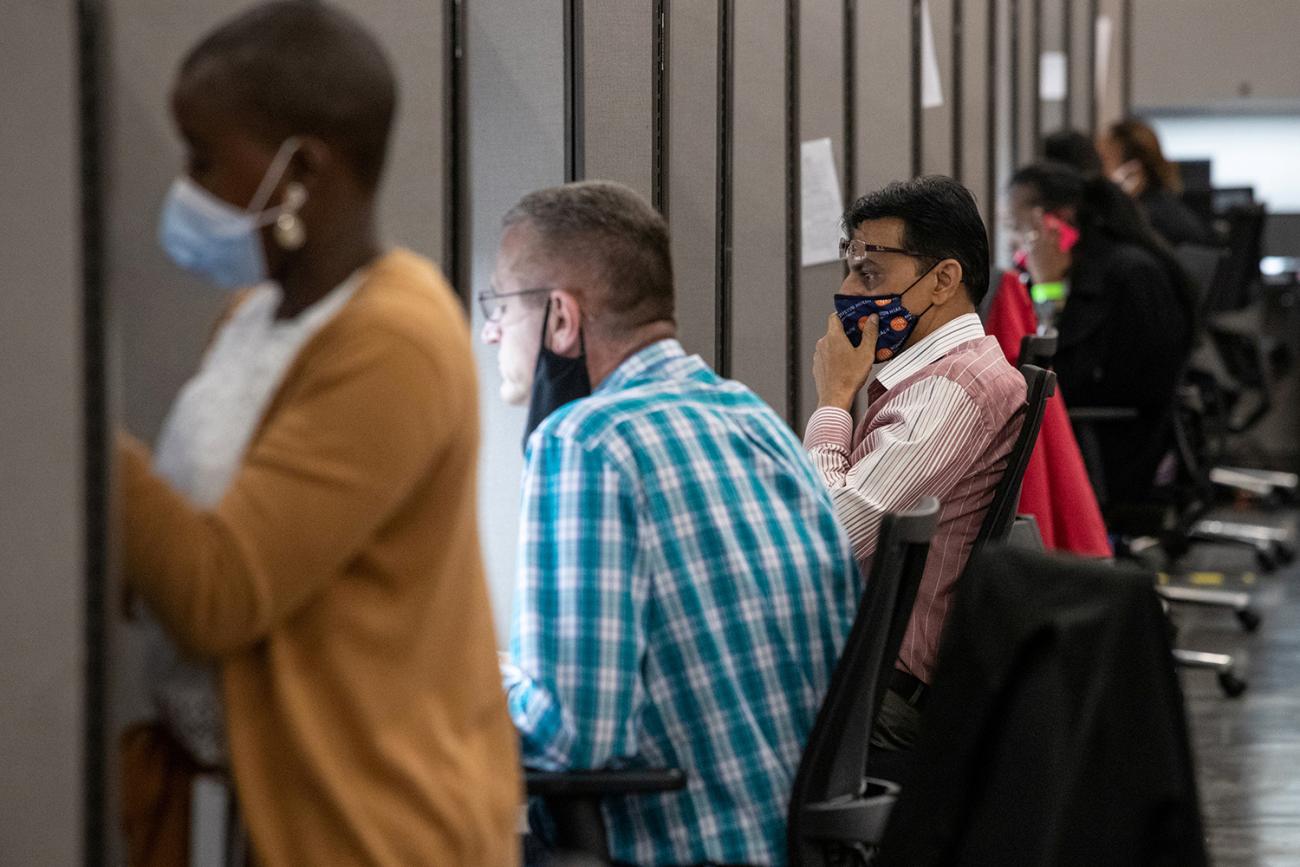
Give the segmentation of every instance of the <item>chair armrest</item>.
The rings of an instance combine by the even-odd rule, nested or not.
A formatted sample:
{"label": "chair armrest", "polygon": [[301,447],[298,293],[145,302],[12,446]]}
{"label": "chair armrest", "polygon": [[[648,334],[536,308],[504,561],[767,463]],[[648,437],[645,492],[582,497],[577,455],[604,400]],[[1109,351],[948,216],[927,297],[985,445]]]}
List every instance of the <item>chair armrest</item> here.
{"label": "chair armrest", "polygon": [[525,768],[526,794],[533,796],[565,798],[595,797],[681,790],[686,784],[686,775],[682,770],[674,768],[638,768],[601,770],[547,771]]}
{"label": "chair armrest", "polygon": [[1105,423],[1136,420],[1139,416],[1138,411],[1132,408],[1114,407],[1080,407],[1068,409],[1069,419],[1073,422]]}
{"label": "chair armrest", "polygon": [[798,832],[804,839],[850,845],[879,846],[891,813],[901,790],[899,785],[891,781],[867,777],[867,791],[861,796],[840,798],[830,801],[807,804],[794,820],[798,823]]}

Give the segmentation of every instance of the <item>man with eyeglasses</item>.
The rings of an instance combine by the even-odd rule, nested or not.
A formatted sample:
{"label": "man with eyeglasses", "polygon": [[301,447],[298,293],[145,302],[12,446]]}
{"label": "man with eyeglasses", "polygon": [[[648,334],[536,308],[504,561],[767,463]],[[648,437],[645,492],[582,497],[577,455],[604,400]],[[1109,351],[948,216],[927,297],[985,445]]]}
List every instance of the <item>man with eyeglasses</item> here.
{"label": "man with eyeglasses", "polygon": [[[819,406],[808,422],[804,440],[865,573],[875,550],[882,514],[911,507],[922,496],[935,496],[942,504],[939,523],[893,675],[871,739],[876,747],[899,750],[912,747],[953,593],[1020,428],[1026,386],[1023,377],[1008,364],[995,338],[986,336],[976,311],[987,290],[990,276],[987,235],[972,194],[951,178],[934,176],[895,183],[856,201],[843,217],[848,236],[840,246],[848,269],[813,360]],[[854,424],[853,407],[863,391],[862,415]]]}
{"label": "man with eyeglasses", "polygon": [[862,581],[829,499],[799,441],[780,418],[744,385],[720,377],[697,356],[688,356],[675,338],[674,293],[667,224],[642,198],[617,184],[587,181],[527,195],[506,217],[491,292],[482,296],[485,341],[499,346],[504,398],[532,398],[524,475],[518,575],[504,683],[526,764],[550,770],[675,765],[687,773],[683,791],[606,799],[603,805],[611,854],[617,864],[784,864],[786,808],[798,762],[853,616]]}

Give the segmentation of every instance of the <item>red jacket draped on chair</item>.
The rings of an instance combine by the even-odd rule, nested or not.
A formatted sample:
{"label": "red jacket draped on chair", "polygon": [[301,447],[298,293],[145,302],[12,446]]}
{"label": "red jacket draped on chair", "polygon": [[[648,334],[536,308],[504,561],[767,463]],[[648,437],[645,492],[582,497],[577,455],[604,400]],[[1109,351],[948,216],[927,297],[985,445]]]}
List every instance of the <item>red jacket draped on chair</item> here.
{"label": "red jacket draped on chair", "polygon": [[[1109,557],[1112,553],[1101,512],[1068,418],[1063,396],[1059,389],[1048,401],[1039,437],[1025,472],[1019,508],[1020,513],[1033,515],[1037,521],[1047,549],[1067,551],[1084,556]],[[1036,332],[1038,324],[1032,301],[1015,272],[1005,272],[998,287],[985,324],[986,332],[997,339],[1010,364],[1017,364],[1022,337]]]}

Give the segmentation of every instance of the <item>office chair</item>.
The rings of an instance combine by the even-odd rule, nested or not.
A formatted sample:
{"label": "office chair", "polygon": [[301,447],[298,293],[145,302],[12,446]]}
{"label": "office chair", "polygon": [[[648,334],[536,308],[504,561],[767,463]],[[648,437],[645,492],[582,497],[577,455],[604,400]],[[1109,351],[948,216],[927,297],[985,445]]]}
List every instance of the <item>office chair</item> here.
{"label": "office chair", "polygon": [[[1241,333],[1223,325],[1223,318],[1213,315],[1215,293],[1228,283],[1258,281],[1258,260],[1249,266],[1251,252],[1235,257],[1229,252],[1187,244],[1177,250],[1178,258],[1200,292],[1199,306],[1209,340],[1201,341],[1194,351],[1178,392],[1174,432],[1180,459],[1200,501],[1211,505],[1219,488],[1265,500],[1294,495],[1300,481],[1295,474],[1223,465],[1219,462],[1226,452],[1228,435],[1249,429],[1271,406],[1263,345],[1257,333]],[[1295,558],[1295,541],[1290,532],[1260,524],[1212,519],[1198,513],[1186,528],[1187,538],[1253,547],[1259,567],[1267,573]],[[1240,394],[1233,394],[1234,383],[1242,382],[1244,368],[1260,372],[1255,383],[1261,390],[1256,410],[1244,419],[1231,417],[1234,406],[1240,404]],[[1246,231],[1249,250],[1257,250],[1262,208],[1243,214],[1254,226]],[[1243,366],[1240,359],[1252,356],[1255,360]],[[1257,306],[1248,310],[1258,319]]]}
{"label": "office chair", "polygon": [[[1259,625],[1259,617],[1252,609],[1249,594],[1198,588],[1158,587],[1157,591],[1166,602],[1180,602],[1230,608],[1245,628],[1252,630]],[[1229,655],[1177,648],[1174,652],[1175,659],[1182,667],[1214,670],[1222,690],[1230,697],[1240,696],[1247,687],[1247,682],[1238,675],[1234,658]],[[1019,359],[1022,363],[1029,360],[1045,368],[1050,367],[1054,359],[1057,344],[1055,332],[1044,335],[1026,335],[1022,340]],[[1015,547],[1031,550],[1042,550],[1041,540],[1032,528],[1017,526],[1012,543]],[[1098,410],[1089,408],[1081,411],[1078,415],[1087,418],[1091,413],[1093,421],[1109,417],[1128,419],[1136,417],[1136,412],[1119,408]],[[1085,439],[1080,443],[1085,456],[1091,458],[1090,466],[1095,468],[1100,460],[1095,444],[1087,435],[1092,429],[1084,424]],[[1212,269],[1220,257],[1220,253],[1210,248],[1197,248],[1205,253],[1199,261]],[[1103,480],[1099,472],[1089,471],[1093,485],[1101,484]],[[1076,413],[1070,412],[1072,419],[1077,421]]]}
{"label": "office chair", "polygon": [[794,783],[788,813],[787,837],[790,867],[827,867],[868,860],[871,843],[879,840],[899,788],[895,782],[865,776],[870,734],[906,629],[937,521],[939,505],[935,498],[925,498],[911,512],[884,516],[877,550],[856,617],[805,748]]}
{"label": "office chair", "polygon": [[1017,362],[1018,368],[1027,365],[1032,365],[1046,370],[1050,370],[1055,357],[1059,341],[1058,331],[1053,329],[1044,334],[1027,334],[1022,338]]}
{"label": "office chair", "polygon": [[1169,639],[1151,573],[1089,560],[991,546],[974,557],[957,591],[909,777],[899,793],[873,865],[918,867],[1003,864],[1204,866],[1206,855],[1181,690],[1171,662]]}
{"label": "office chair", "polygon": [[[811,810],[807,819],[803,809],[790,813],[813,838],[838,822],[856,822],[864,815],[856,809],[819,806],[833,787],[838,794],[843,768],[827,766],[826,755],[842,748],[860,750],[854,783],[861,782],[866,763],[866,743],[909,617],[937,520],[939,505],[935,498],[924,498],[912,511],[883,516],[878,545],[853,624],[810,738],[814,759],[806,750],[794,788]],[[527,795],[541,798],[554,825],[556,853],[584,856],[608,864],[610,854],[600,802],[602,798],[679,790],[687,784],[684,771],[665,767],[551,772],[525,769]],[[860,743],[844,736],[845,732],[861,732]],[[895,790],[879,783],[878,790]]]}
{"label": "office chair", "polygon": [[[1116,503],[1108,496],[1101,467],[1098,430],[1103,425],[1132,421],[1138,417],[1136,410],[1123,407],[1071,407],[1069,415],[1095,487],[1112,529],[1128,537],[1156,537],[1169,562],[1179,559],[1196,540],[1251,546],[1261,569],[1268,572],[1294,555],[1294,541],[1286,530],[1209,518],[1216,484],[1233,484],[1243,472],[1235,468],[1213,466],[1213,455],[1221,452],[1228,431],[1223,427],[1221,408],[1225,402],[1213,371],[1213,359],[1205,360],[1210,348],[1205,342],[1201,343],[1185,364],[1170,407],[1169,447],[1178,462],[1179,480],[1141,503]],[[1205,248],[1182,247],[1178,256],[1199,292],[1197,322],[1205,323],[1214,307],[1215,288],[1231,258]],[[1231,604],[1243,625],[1250,629],[1259,621],[1243,602],[1243,594],[1236,594]]]}
{"label": "office chair", "polygon": [[1038,358],[1050,349],[1049,357],[1055,354],[1056,335],[1041,336],[1027,335],[1022,341],[1021,363],[1017,367],[1026,381],[1026,400],[1021,409],[1022,419],[1021,427],[1009,456],[1008,461],[972,547],[972,554],[990,543],[998,543],[1006,541],[1016,520],[1024,474],[1037,441],[1048,400],[1055,392],[1056,375],[1044,366],[1025,362],[1029,358]]}

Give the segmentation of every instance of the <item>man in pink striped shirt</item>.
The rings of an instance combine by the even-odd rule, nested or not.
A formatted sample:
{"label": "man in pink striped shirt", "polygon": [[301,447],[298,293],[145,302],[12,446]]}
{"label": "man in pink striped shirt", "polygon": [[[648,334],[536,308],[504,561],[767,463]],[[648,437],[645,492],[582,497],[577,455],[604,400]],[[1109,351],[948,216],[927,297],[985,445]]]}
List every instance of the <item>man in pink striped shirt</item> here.
{"label": "man in pink striped shirt", "polygon": [[[954,590],[1019,431],[1026,392],[1025,379],[1007,363],[995,338],[985,335],[976,310],[988,288],[990,270],[987,233],[971,193],[951,178],[933,176],[895,183],[857,200],[844,217],[848,237],[841,245],[848,268],[824,337],[818,341],[813,362],[819,405],[807,424],[805,445],[831,497],[865,575],[875,550],[882,514],[909,508],[925,495],[941,501],[940,520],[896,666],[871,741],[878,747],[907,750],[912,745]],[[851,412],[860,392],[864,392],[865,409],[856,426]]]}

